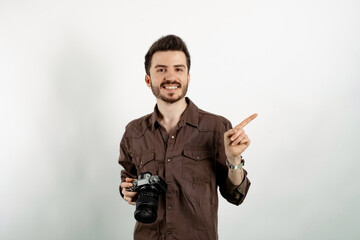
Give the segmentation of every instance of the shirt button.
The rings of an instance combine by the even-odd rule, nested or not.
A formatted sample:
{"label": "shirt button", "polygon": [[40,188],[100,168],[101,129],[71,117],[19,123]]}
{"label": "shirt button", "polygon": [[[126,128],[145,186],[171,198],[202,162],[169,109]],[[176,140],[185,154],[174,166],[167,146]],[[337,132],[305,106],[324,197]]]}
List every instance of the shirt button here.
{"label": "shirt button", "polygon": [[167,234],[170,235],[173,233],[170,231],[168,231]]}
{"label": "shirt button", "polygon": [[170,158],[166,161],[170,162],[172,160]]}
{"label": "shirt button", "polygon": [[169,205],[167,209],[170,210],[173,208],[170,206]]}
{"label": "shirt button", "polygon": [[174,139],[174,136],[171,136],[172,139]]}

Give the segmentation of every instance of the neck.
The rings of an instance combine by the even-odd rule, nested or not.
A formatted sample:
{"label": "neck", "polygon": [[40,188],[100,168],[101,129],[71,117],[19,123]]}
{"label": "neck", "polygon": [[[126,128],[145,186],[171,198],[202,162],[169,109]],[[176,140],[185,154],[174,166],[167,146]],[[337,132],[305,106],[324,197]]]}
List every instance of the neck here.
{"label": "neck", "polygon": [[168,133],[177,125],[183,112],[184,112],[187,106],[186,102],[185,97],[174,103],[167,103],[160,99],[157,99],[157,105],[160,115],[160,122],[166,129]]}

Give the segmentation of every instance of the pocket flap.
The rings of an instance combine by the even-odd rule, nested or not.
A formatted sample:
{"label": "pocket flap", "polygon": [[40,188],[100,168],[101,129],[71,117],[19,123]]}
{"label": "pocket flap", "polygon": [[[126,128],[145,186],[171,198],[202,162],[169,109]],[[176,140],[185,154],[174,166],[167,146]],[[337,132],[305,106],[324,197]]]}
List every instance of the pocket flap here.
{"label": "pocket flap", "polygon": [[144,165],[150,161],[154,160],[155,156],[154,151],[152,150],[148,151],[147,151],[140,153],[141,154],[135,156],[134,158],[136,159],[139,164],[140,165]]}
{"label": "pocket flap", "polygon": [[194,160],[201,160],[205,159],[210,158],[213,156],[213,153],[210,151],[202,149],[197,149],[185,148],[183,152],[184,155]]}

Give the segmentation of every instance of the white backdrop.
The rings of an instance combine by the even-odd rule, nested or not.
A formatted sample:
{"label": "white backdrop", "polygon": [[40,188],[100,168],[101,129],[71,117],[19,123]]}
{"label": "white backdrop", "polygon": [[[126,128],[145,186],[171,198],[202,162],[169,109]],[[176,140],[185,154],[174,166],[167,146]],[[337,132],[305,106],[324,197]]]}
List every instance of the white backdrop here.
{"label": "white backdrop", "polygon": [[151,112],[155,103],[154,97],[145,84],[143,62],[146,51],[155,40],[166,34],[177,34],[185,40],[192,56],[191,80],[188,95],[200,108],[225,116],[235,125],[254,112],[259,113],[259,117],[245,128],[253,143],[244,155],[252,186],[244,203],[239,208],[221,200],[219,210],[219,239],[360,239],[360,199],[360,125],[360,30],[359,0],[305,0],[173,1],[157,0],[147,1],[75,0],[42,1],[0,0],[0,145],[0,239],[8,240],[17,239],[131,239],[134,225],[133,214],[134,208],[121,199],[118,192],[120,166],[117,162],[120,141],[126,124],[131,120]]}

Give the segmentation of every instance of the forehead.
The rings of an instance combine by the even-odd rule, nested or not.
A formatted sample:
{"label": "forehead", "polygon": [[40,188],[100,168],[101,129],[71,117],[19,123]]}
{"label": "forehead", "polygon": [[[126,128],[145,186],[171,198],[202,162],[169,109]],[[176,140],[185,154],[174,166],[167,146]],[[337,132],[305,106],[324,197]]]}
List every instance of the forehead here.
{"label": "forehead", "polygon": [[160,51],[155,53],[154,53],[152,57],[152,67],[158,64],[165,65],[177,65],[182,64],[186,66],[186,55],[181,51]]}

